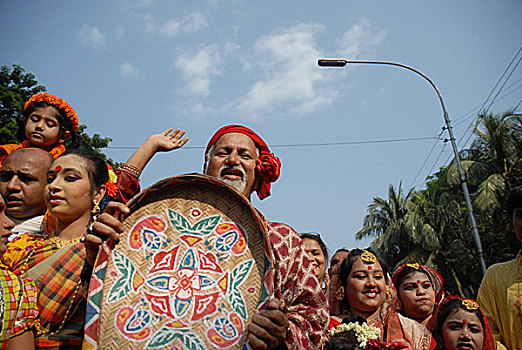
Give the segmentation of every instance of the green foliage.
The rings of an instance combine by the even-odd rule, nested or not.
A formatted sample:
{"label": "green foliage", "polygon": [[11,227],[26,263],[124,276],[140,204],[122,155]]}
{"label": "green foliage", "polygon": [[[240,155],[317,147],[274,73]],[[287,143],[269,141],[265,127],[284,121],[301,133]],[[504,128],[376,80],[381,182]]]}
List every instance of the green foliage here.
{"label": "green foliage", "polygon": [[18,127],[17,123],[22,117],[24,103],[34,94],[45,91],[45,87],[38,84],[34,75],[30,73],[26,73],[24,69],[19,65],[14,65],[10,67],[4,64],[0,69],[0,144],[19,143],[17,136]]}
{"label": "green foliage", "polygon": [[[356,235],[357,239],[372,235],[377,237],[372,244],[382,255],[393,269],[407,262],[419,262],[432,267],[439,271],[445,279],[446,290],[453,294],[458,294],[464,297],[475,297],[482,278],[478,257],[455,162],[441,169],[427,178],[425,189],[418,191],[410,190],[405,196],[401,184],[397,190],[390,186],[387,199],[375,197],[369,207],[363,227]],[[513,259],[520,248],[520,243],[511,230],[510,219],[505,216],[502,207],[507,191],[522,184],[522,121],[519,115],[514,115],[509,111],[501,115],[487,114],[479,115],[479,122],[474,132],[475,138],[470,148],[461,152],[462,163],[465,170],[479,228],[485,259],[488,265]]]}
{"label": "green foliage", "polygon": [[[3,64],[0,69],[0,144],[20,143],[24,140],[18,137],[19,125],[22,121],[23,113],[23,108],[26,101],[34,94],[46,91],[45,86],[39,84],[32,73],[28,73],[19,65],[12,65],[12,67]],[[91,136],[86,133],[87,126],[82,124],[79,129],[80,148],[90,149],[102,157],[106,162],[110,164],[115,168],[117,164],[103,153],[100,149],[107,148],[112,139],[103,137],[97,133]]]}

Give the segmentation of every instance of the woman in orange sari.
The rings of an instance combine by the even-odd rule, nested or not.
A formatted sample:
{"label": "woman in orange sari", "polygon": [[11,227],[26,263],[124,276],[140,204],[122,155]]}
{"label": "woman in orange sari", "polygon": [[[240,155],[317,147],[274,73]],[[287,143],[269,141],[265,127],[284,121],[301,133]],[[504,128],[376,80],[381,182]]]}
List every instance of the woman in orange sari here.
{"label": "woman in orange sari", "polygon": [[45,199],[49,212],[59,220],[55,232],[47,238],[38,240],[32,249],[17,261],[12,261],[11,271],[22,277],[30,277],[35,281],[38,291],[38,305],[40,314],[38,320],[38,334],[35,339],[36,349],[80,349],[83,337],[83,326],[85,317],[86,295],[91,271],[97,252],[97,248],[90,245],[88,250],[81,240],[87,233],[87,228],[91,224],[98,205],[105,194],[108,175],[106,164],[100,157],[89,151],[74,149],[64,153],[53,162],[47,174],[47,184],[45,188]]}

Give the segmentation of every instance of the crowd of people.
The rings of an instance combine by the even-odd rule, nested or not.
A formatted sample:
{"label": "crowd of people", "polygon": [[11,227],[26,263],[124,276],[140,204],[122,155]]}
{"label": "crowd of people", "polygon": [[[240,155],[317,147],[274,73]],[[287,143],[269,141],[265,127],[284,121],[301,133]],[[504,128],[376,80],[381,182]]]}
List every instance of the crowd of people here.
{"label": "crowd of people", "polygon": [[[123,221],[130,211],[124,204],[140,191],[139,178],[143,169],[156,153],[178,149],[188,141],[184,131],[171,129],[149,136],[127,161],[114,170],[96,154],[76,147],[79,121],[75,111],[65,100],[47,93],[38,93],[26,101],[21,128],[21,144],[0,145],[0,281],[2,288],[0,295],[0,349],[81,349],[90,281],[100,245],[110,241],[116,244],[123,231]],[[385,260],[370,248],[337,249],[329,261],[328,250],[320,234],[314,232],[298,233],[290,226],[263,218],[268,247],[266,252],[272,263],[274,273],[270,275],[273,288],[268,303],[254,314],[246,328],[245,338],[251,349],[471,349],[475,350],[522,349],[522,258],[520,252],[515,260],[491,266],[485,275],[476,301],[445,293],[443,277],[434,269],[417,262],[409,262],[391,272]],[[242,125],[227,125],[218,130],[210,139],[204,154],[204,173],[233,187],[248,199],[255,192],[261,200],[271,195],[271,186],[280,176],[281,161],[257,133]],[[508,194],[507,207],[515,234],[522,243],[522,188],[516,188]]]}

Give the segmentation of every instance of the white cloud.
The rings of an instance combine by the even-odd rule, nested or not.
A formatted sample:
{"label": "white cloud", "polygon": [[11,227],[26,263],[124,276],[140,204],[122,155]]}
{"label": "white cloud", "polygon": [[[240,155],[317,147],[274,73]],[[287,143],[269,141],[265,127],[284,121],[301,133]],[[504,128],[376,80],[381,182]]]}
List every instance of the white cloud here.
{"label": "white cloud", "polygon": [[322,87],[327,79],[326,75],[317,68],[316,64],[317,58],[322,56],[322,52],[318,49],[315,36],[325,28],[316,24],[300,24],[259,38],[254,47],[255,58],[242,63],[244,67],[261,71],[264,78],[254,83],[247,93],[234,101],[233,106],[239,114],[246,118],[257,118],[263,113],[274,110],[289,109],[291,113],[301,115],[309,113],[332,102],[336,95],[333,91],[328,91]]}
{"label": "white cloud", "polygon": [[372,32],[371,23],[367,18],[363,18],[346,31],[338,41],[338,54],[347,59],[357,59],[361,57],[371,57],[375,54],[375,49],[383,42],[386,36],[386,30],[378,32]]}
{"label": "white cloud", "polygon": [[181,72],[183,79],[186,83],[183,93],[193,96],[208,96],[210,89],[210,85],[213,77],[220,74],[222,72],[218,69],[221,59],[221,55],[218,48],[214,45],[210,45],[201,47],[195,54],[185,53],[180,55],[175,59],[174,66]]}
{"label": "white cloud", "polygon": [[128,62],[124,62],[120,67],[120,75],[125,78],[128,79],[139,80],[143,80],[145,77],[145,75]]}
{"label": "white cloud", "polygon": [[105,47],[106,42],[106,38],[97,27],[91,26],[84,24],[78,32],[78,35],[80,39],[85,45],[94,47],[98,48],[99,47]]}
{"label": "white cloud", "polygon": [[166,37],[173,37],[181,33],[191,33],[196,32],[203,28],[208,26],[207,17],[201,13],[196,12],[185,15],[182,19],[171,19],[162,24],[156,23],[151,15],[144,15],[145,31],[149,33],[157,32]]}

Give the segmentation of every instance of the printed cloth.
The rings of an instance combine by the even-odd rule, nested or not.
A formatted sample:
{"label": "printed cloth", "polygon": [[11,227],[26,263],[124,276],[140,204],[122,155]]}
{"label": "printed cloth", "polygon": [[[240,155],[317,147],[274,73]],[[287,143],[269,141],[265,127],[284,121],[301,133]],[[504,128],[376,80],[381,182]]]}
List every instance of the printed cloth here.
{"label": "printed cloth", "polygon": [[489,322],[490,327],[494,337],[497,342],[497,348],[518,349],[522,349],[522,252],[520,250],[516,258],[507,262],[495,264],[489,267],[483,279],[478,292],[477,301]]}
{"label": "printed cloth", "polygon": [[242,125],[228,125],[219,129],[208,142],[205,152],[205,156],[206,158],[210,150],[220,137],[228,133],[240,133],[250,137],[258,149],[259,151],[259,156],[256,162],[256,167],[255,169],[257,177],[256,178],[259,183],[258,187],[255,189],[260,200],[262,200],[270,195],[271,183],[276,181],[279,178],[281,165],[280,159],[271,152],[268,146],[260,136],[252,130]]}
{"label": "printed cloth", "polygon": [[83,337],[83,324],[85,316],[85,310],[86,286],[82,283],[81,274],[85,261],[85,248],[83,243],[71,244],[60,249],[56,244],[49,241],[39,240],[30,253],[23,256],[20,261],[14,261],[11,266],[13,273],[23,276],[32,276],[38,290],[39,328],[38,335],[35,339],[36,344],[43,344],[36,349],[44,349],[60,347],[74,349],[68,345],[71,341],[80,344]]}
{"label": "printed cloth", "polygon": [[[10,154],[19,149],[33,147],[40,148],[29,141],[29,140],[25,140],[18,144],[8,144],[0,145],[0,167],[5,160]],[[58,144],[53,148],[49,152],[55,159],[63,153],[66,149],[63,144]]]}
{"label": "printed cloth", "polygon": [[327,341],[327,328],[329,320],[329,312],[326,298],[314,273],[312,264],[302,244],[301,237],[290,227],[281,223],[267,222],[267,235],[272,247],[274,275],[274,283],[273,288],[275,297],[281,300],[283,312],[290,322],[290,326],[285,341],[288,349],[322,349]]}
{"label": "printed cloth", "polygon": [[0,340],[0,349],[6,349],[8,344],[8,339],[23,333],[37,327],[37,322],[38,312],[36,303],[37,293],[34,283],[29,279],[21,279],[9,271],[1,269],[0,272],[0,284],[2,288],[2,292],[0,295],[0,315],[1,319]]}

